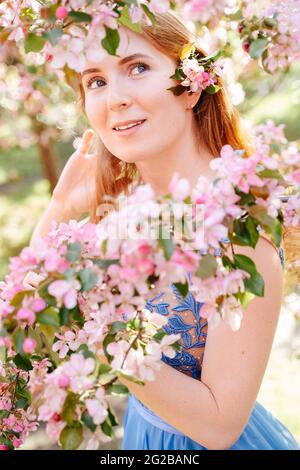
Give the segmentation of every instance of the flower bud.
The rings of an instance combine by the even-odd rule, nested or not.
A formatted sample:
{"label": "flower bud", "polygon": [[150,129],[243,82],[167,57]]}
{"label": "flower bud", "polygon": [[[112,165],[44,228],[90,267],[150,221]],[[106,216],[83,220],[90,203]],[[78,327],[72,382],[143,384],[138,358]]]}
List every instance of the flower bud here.
{"label": "flower bud", "polygon": [[242,45],[243,48],[245,52],[249,52],[250,48],[250,45],[248,41],[244,41]]}
{"label": "flower bud", "polygon": [[35,350],[37,344],[35,340],[32,338],[26,338],[23,344],[23,349],[25,353],[32,354]]}
{"label": "flower bud", "polygon": [[61,7],[58,7],[55,14],[57,19],[62,20],[68,16],[68,9],[65,7],[59,6]]}
{"label": "flower bud", "polygon": [[61,417],[58,413],[54,413],[52,416],[52,420],[56,422],[57,422],[61,421]]}

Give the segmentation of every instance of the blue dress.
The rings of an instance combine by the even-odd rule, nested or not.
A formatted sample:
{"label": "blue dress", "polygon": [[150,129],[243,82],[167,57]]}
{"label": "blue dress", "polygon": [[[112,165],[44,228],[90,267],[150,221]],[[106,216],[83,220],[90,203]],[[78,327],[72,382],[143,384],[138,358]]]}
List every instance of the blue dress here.
{"label": "blue dress", "polygon": [[[173,358],[162,355],[162,361],[197,380],[201,379],[201,366],[205,345],[207,326],[207,321],[200,314],[202,304],[196,301],[194,297],[190,292],[184,300],[173,283],[170,287],[170,292],[175,295],[177,304],[170,309],[175,313],[170,315],[169,309],[170,303],[162,298],[163,292],[146,302],[146,308],[168,317],[168,322],[163,329],[169,334],[180,334],[182,350]],[[124,421],[124,435],[122,443],[122,450],[208,450],[167,423],[146,406],[135,396],[135,395],[129,394]],[[256,401],[249,419],[242,433],[230,450],[299,450],[300,447],[288,429],[264,407]],[[283,265],[283,252],[280,248],[279,254]]]}

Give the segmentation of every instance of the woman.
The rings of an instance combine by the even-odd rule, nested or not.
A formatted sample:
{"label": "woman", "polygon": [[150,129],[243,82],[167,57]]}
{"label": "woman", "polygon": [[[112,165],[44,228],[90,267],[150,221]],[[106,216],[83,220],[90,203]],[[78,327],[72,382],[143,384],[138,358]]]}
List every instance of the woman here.
{"label": "woman", "polygon": [[[175,171],[188,180],[193,187],[199,176],[213,177],[209,162],[218,155],[222,146],[227,144],[250,153],[251,149],[242,132],[237,112],[229,105],[224,88],[212,95],[202,91],[176,95],[167,90],[175,84],[171,77],[178,62],[178,50],[191,40],[190,33],[172,13],[157,15],[156,29],[142,22],[142,33],[136,33],[125,28],[121,28],[122,40],[117,57],[104,53],[102,62],[87,63],[79,79],[82,104],[87,117],[98,139],[97,151],[88,156],[93,132],[87,130],[80,148],[71,156],[62,173],[49,205],[33,235],[32,240],[48,231],[52,219],[60,221],[82,216],[87,211],[96,223],[102,215],[96,212],[105,194],[114,195],[130,191],[130,184],[138,178],[145,183],[150,183],[157,195],[167,193],[170,180]],[[237,247],[236,251],[251,257],[265,280],[265,296],[251,301],[239,332],[233,332],[223,321],[214,329],[202,318],[200,306],[190,294],[184,301],[173,286],[167,286],[158,298],[148,299],[147,307],[169,317],[168,331],[181,333],[183,350],[174,360],[164,357],[154,382],[146,382],[144,387],[123,379],[131,394],[128,401],[124,424],[123,449],[297,449],[298,445],[287,429],[256,401],[271,350],[281,305],[283,274],[277,250],[267,237],[262,236],[255,249]],[[140,123],[129,130],[119,129],[131,123]]]}

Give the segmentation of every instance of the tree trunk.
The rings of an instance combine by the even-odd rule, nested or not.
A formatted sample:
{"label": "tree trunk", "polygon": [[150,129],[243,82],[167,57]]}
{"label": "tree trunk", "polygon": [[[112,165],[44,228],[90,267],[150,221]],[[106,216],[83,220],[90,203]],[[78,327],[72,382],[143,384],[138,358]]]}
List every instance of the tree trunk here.
{"label": "tree trunk", "polygon": [[58,179],[58,171],[57,156],[54,151],[53,147],[53,143],[50,138],[47,144],[43,142],[40,136],[42,132],[45,128],[43,124],[33,119],[33,123],[36,134],[38,139],[37,144],[39,151],[40,161],[41,161],[43,173],[46,179],[49,181],[51,194],[57,183]]}

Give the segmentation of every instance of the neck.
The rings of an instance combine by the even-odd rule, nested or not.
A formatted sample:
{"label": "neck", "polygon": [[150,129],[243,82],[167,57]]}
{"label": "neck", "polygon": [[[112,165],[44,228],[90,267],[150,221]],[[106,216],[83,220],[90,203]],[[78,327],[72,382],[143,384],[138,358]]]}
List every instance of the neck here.
{"label": "neck", "polygon": [[176,141],[172,143],[172,147],[166,149],[162,152],[146,160],[136,163],[137,168],[142,182],[151,185],[156,195],[161,196],[169,192],[168,187],[173,176],[174,172],[178,172],[180,177],[188,180],[191,188],[195,187],[199,176],[204,176],[210,179],[213,179],[213,172],[208,165],[214,157],[204,143],[200,142],[197,136],[197,130],[190,124],[186,126],[186,131]]}

